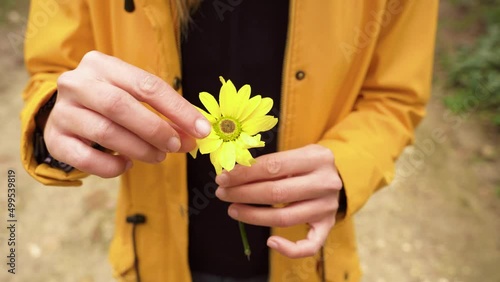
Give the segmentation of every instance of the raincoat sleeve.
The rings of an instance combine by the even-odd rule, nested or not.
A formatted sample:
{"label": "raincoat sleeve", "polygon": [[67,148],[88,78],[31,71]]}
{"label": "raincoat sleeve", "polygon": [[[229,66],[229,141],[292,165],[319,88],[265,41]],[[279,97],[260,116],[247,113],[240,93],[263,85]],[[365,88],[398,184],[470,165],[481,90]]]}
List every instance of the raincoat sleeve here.
{"label": "raincoat sleeve", "polygon": [[438,1],[402,1],[404,4],[401,11],[381,30],[366,77],[352,112],[341,121],[327,131],[319,143],[329,148],[333,151],[337,168],[342,178],[347,199],[346,217],[352,215],[362,207],[373,193],[390,182],[395,176],[395,161],[405,147],[413,141],[415,127],[424,116],[426,103],[429,99],[432,73],[435,35],[437,20]]}
{"label": "raincoat sleeve", "polygon": [[84,54],[94,48],[92,31],[85,0],[56,0],[52,1],[32,0],[25,38],[25,65],[31,77],[23,93],[24,107],[21,113],[21,160],[24,167],[30,175],[40,182],[46,185],[71,186],[81,185],[81,178],[85,177],[85,174],[77,170],[67,173],[59,169],[53,168],[46,164],[38,164],[34,157],[33,137],[35,128],[35,117],[38,111],[50,98],[57,91],[57,80],[60,74],[76,68]]}

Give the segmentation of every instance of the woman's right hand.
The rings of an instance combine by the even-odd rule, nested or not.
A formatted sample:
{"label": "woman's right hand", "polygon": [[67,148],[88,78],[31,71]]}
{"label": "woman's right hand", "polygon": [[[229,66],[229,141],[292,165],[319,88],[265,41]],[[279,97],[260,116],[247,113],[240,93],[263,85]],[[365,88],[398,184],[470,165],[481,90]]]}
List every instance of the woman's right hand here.
{"label": "woman's right hand", "polygon": [[[158,163],[164,160],[168,152],[187,152],[195,147],[195,138],[202,138],[209,134],[211,125],[201,113],[160,78],[111,56],[94,51],[86,54],[76,69],[62,74],[58,80],[58,96],[44,129],[44,136],[47,147],[53,157],[82,171],[103,177],[115,177],[126,171],[132,164],[131,159],[152,163]],[[145,107],[141,102],[147,103],[171,121],[167,122]],[[117,153],[110,154],[91,147],[96,143]]]}

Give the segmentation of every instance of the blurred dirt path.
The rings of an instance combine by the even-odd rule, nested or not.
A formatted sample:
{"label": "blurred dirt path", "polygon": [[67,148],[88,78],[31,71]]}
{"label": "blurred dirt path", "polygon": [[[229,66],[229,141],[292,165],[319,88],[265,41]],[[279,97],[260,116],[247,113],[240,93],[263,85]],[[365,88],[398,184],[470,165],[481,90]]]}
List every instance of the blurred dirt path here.
{"label": "blurred dirt path", "polygon": [[398,162],[396,178],[393,184],[377,193],[357,216],[357,227],[360,251],[366,276],[364,282],[390,282],[397,281],[420,282],[500,282],[500,197],[498,193],[500,164],[498,156],[498,135],[470,117],[465,117],[460,121],[445,110],[439,100],[442,90],[437,88],[433,91],[435,95],[428,107],[428,115],[417,131],[417,140],[415,146],[408,147]]}
{"label": "blurred dirt path", "polygon": [[[103,180],[93,176],[86,179],[84,186],[77,188],[45,187],[35,181],[24,171],[19,160],[20,128],[19,114],[22,107],[21,93],[29,77],[24,69],[20,50],[13,48],[6,39],[7,30],[0,28],[0,114],[0,229],[0,281],[53,282],[73,282],[112,281],[110,267],[107,261],[107,250],[112,234],[117,180]],[[5,257],[8,249],[6,241],[8,235],[5,226],[7,218],[6,203],[7,194],[6,187],[7,169],[12,169],[17,173],[16,213],[18,220],[16,243],[17,266],[15,275],[8,274]]]}

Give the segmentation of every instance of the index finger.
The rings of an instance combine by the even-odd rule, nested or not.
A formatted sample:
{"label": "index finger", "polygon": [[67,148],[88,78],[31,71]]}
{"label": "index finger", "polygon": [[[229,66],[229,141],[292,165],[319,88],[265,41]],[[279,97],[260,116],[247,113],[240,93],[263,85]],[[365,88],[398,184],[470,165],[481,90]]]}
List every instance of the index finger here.
{"label": "index finger", "polygon": [[98,79],[103,79],[116,86],[128,92],[138,100],[146,103],[168,118],[185,132],[194,137],[198,138],[202,138],[208,135],[211,129],[211,125],[207,119],[190,103],[180,95],[168,84],[158,77],[139,68],[122,61],[117,58],[94,51],[87,54],[82,62],[101,65],[111,70],[104,73],[100,73]]}
{"label": "index finger", "polygon": [[250,167],[238,165],[231,171],[225,171],[216,177],[216,183],[222,187],[231,187],[254,182],[268,180],[274,180],[296,175],[301,175],[313,171],[318,160],[319,154],[315,150],[305,147],[303,148],[297,149],[274,153],[261,156],[256,159],[256,163]]}

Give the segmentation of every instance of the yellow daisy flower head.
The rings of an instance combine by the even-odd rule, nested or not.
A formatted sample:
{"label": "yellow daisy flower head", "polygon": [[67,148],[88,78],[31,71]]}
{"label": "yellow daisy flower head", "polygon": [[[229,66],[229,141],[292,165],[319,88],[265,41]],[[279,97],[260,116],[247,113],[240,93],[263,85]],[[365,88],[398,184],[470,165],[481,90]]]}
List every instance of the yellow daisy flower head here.
{"label": "yellow daisy flower head", "polygon": [[237,91],[231,80],[225,81],[223,77],[219,77],[222,84],[219,95],[219,104],[212,95],[206,92],[201,92],[199,95],[200,100],[208,111],[198,108],[198,109],[209,121],[212,125],[212,129],[210,134],[206,138],[196,140],[197,146],[190,154],[195,158],[198,150],[203,154],[210,154],[210,159],[215,168],[217,174],[221,173],[223,169],[229,171],[233,169],[236,163],[247,166],[251,166],[255,161],[248,149],[259,147],[263,147],[265,144],[261,139],[259,132],[263,132],[271,129],[277,124],[278,119],[273,116],[267,114],[271,109],[274,101],[270,98],[263,98],[259,95],[250,98],[251,88],[248,84],[243,86]]}

